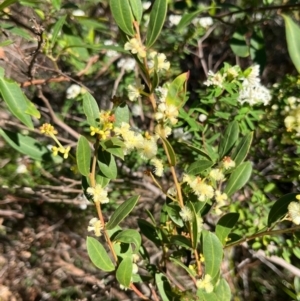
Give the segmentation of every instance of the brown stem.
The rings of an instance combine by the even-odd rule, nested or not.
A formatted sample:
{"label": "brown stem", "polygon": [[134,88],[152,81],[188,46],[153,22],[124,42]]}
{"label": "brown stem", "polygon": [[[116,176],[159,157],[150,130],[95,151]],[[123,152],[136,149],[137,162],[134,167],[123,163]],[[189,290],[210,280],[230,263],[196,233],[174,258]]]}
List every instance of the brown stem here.
{"label": "brown stem", "polygon": [[143,293],[139,291],[133,283],[131,283],[130,287],[141,299],[146,300],[150,300],[150,299],[146,297]]}
{"label": "brown stem", "polygon": [[269,231],[269,228],[267,231],[263,231],[252,235],[248,237],[244,238],[232,243],[225,246],[224,249],[226,249],[230,247],[235,247],[233,246],[239,245],[244,242],[247,241],[253,240],[253,239],[267,235],[273,236],[271,235],[277,235],[287,233],[291,233],[300,230],[300,225],[292,228],[285,229],[279,230]]}
{"label": "brown stem", "polygon": [[70,127],[58,118],[52,108],[49,101],[48,100],[44,95],[42,91],[42,89],[39,85],[38,90],[38,97],[42,100],[49,111],[50,116],[55,124],[62,128],[72,136],[77,139],[81,136],[80,135],[79,133],[75,131]]}
{"label": "brown stem", "polygon": [[263,11],[270,10],[284,10],[292,8],[296,8],[300,7],[300,4],[290,4],[288,5],[284,5],[268,6],[255,8],[251,7],[244,9],[239,10],[226,13],[224,13],[214,16],[217,18],[222,18],[228,16],[230,16],[244,12],[246,13]]}

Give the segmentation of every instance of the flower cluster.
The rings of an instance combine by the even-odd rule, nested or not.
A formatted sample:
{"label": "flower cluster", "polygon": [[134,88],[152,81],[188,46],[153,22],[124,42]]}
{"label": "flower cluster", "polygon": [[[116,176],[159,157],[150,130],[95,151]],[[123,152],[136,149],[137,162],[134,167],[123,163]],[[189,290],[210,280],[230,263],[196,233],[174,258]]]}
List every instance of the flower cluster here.
{"label": "flower cluster", "polygon": [[243,72],[242,72],[238,66],[229,67],[229,65],[225,65],[224,69],[216,73],[209,71],[207,80],[204,83],[204,85],[209,86],[216,86],[224,89],[225,82],[231,82],[235,80],[242,86],[239,90],[238,102],[243,105],[243,104],[247,103],[252,106],[261,103],[268,105],[271,100],[271,95],[268,89],[260,83],[259,72],[259,65],[255,65],[250,67]]}
{"label": "flower cluster", "polygon": [[95,236],[100,237],[101,235],[101,231],[103,230],[103,226],[101,222],[98,218],[92,218],[89,223],[89,225],[87,229],[90,233],[90,231],[94,231]]}
{"label": "flower cluster", "polygon": [[56,147],[57,146],[52,146],[52,149],[51,149],[53,153],[54,156],[58,155],[58,153],[59,153],[63,154],[63,158],[66,159],[68,158],[69,152],[71,148],[69,147],[71,146],[66,147],[66,148],[62,146]]}
{"label": "flower cluster", "polygon": [[217,86],[222,88],[223,87],[223,83],[225,79],[225,76],[218,72],[219,73],[214,73],[214,72],[210,70],[208,73],[208,77],[206,81],[205,80],[204,85],[209,86]]}
{"label": "flower cluster", "polygon": [[271,99],[271,95],[268,89],[262,85],[261,86],[259,75],[259,65],[255,65],[249,68],[244,72],[245,76],[243,80],[242,87],[240,91],[239,92],[238,102],[242,104],[247,103],[251,105],[252,106],[262,102],[264,105],[268,105]]}
{"label": "flower cluster", "polygon": [[142,158],[146,160],[151,160],[150,162],[154,167],[154,173],[158,176],[162,176],[163,170],[163,165],[162,161],[155,157],[158,149],[157,144],[158,136],[154,135],[155,136],[151,135],[146,132],[144,136],[140,133],[130,129],[130,124],[122,122],[121,127],[114,127],[114,132],[116,136],[121,136],[124,142],[124,148],[123,150],[125,155],[135,150],[139,153]]}
{"label": "flower cluster", "polygon": [[57,132],[53,126],[51,124],[45,123],[40,128],[41,133],[42,133],[49,136],[57,143],[58,147],[57,146],[53,146],[51,147],[51,151],[52,151],[54,156],[58,155],[58,153],[59,153],[63,154],[63,158],[66,159],[68,158],[71,147],[69,146],[65,147],[61,145],[56,136]]}
{"label": "flower cluster", "polygon": [[182,207],[180,212],[179,214],[181,217],[183,221],[192,221],[193,217],[193,215],[191,209],[186,206],[185,206],[183,207]]}
{"label": "flower cluster", "polygon": [[166,103],[167,89],[159,87],[156,91],[158,95],[158,104],[154,117],[155,119],[158,123],[155,128],[155,133],[159,136],[165,138],[167,138],[172,132],[171,126],[175,125],[178,121],[178,117],[179,113],[178,109],[175,105]]}
{"label": "flower cluster", "polygon": [[109,202],[109,200],[107,196],[108,193],[106,189],[103,188],[100,184],[96,184],[95,187],[88,187],[87,189],[87,193],[93,197],[93,201],[96,203],[99,203],[104,204]]}
{"label": "flower cluster", "polygon": [[223,166],[225,170],[227,170],[235,167],[235,163],[230,157],[226,156],[222,159],[222,168]]}
{"label": "flower cluster", "polygon": [[53,136],[57,134],[57,130],[55,130],[55,129],[51,124],[45,123],[40,127],[40,131],[41,133],[49,136]]}
{"label": "flower cluster", "polygon": [[98,127],[90,126],[90,132],[91,136],[98,135],[98,138],[102,140],[105,140],[111,136],[111,132],[113,129],[113,123],[115,120],[115,118],[113,114],[112,115],[110,111],[105,111],[101,110],[99,114],[99,123]]}
{"label": "flower cluster", "polygon": [[199,280],[196,283],[196,285],[199,289],[203,289],[207,292],[205,293],[211,293],[213,290],[212,277],[208,274],[206,274],[204,278]]}
{"label": "flower cluster", "polygon": [[84,93],[85,90],[80,86],[76,84],[73,84],[67,89],[66,94],[66,98],[69,99],[73,99],[80,95],[80,94]]}
{"label": "flower cluster", "polygon": [[175,15],[171,14],[170,16],[169,14],[169,21],[172,27],[173,26],[177,26],[179,23],[182,17],[181,15]]}
{"label": "flower cluster", "polygon": [[118,61],[117,66],[118,68],[123,69],[127,72],[131,72],[135,69],[136,63],[136,61],[132,58],[127,58],[125,59],[123,58]]}
{"label": "flower cluster", "polygon": [[[198,176],[194,176],[186,174],[183,175],[183,182],[186,183],[191,190],[197,197],[198,201],[202,202],[206,202],[212,200],[215,202],[214,209],[217,216],[223,213],[220,208],[227,205],[226,202],[228,199],[228,195],[220,190],[221,184],[226,180],[225,178],[224,171],[235,166],[235,162],[229,157],[224,157],[220,164],[218,168],[212,168],[205,179]],[[184,210],[180,214],[184,220],[187,215]]]}
{"label": "flower cluster", "polygon": [[158,53],[154,51],[152,51],[149,55],[149,59],[148,66],[150,69],[156,68],[155,69],[159,72],[163,70],[169,70],[170,66],[170,62],[167,61],[166,55],[162,53]]}
{"label": "flower cluster", "polygon": [[204,28],[206,29],[212,26],[213,24],[213,19],[210,17],[203,17],[201,18],[195,18],[192,22],[195,26],[199,25]]}
{"label": "flower cluster", "polygon": [[128,85],[127,89],[128,91],[128,97],[130,101],[136,101],[139,97],[141,92],[144,90],[145,86],[138,82],[134,85]]}
{"label": "flower cluster", "polygon": [[299,225],[300,225],[300,195],[297,195],[296,198],[299,201],[297,202],[291,202],[288,206],[288,215],[290,219],[291,219],[294,224]]}
{"label": "flower cluster", "polygon": [[214,188],[210,185],[206,183],[205,179],[200,178],[199,176],[195,177],[190,176],[186,174],[183,177],[183,182],[185,182],[189,185],[193,192],[193,193],[197,195],[199,201],[204,202],[214,197]]}
{"label": "flower cluster", "polygon": [[290,97],[287,99],[289,106],[287,106],[285,107],[285,111],[289,113],[288,114],[285,118],[284,121],[284,123],[288,132],[296,132],[297,136],[300,136],[300,104],[296,104],[300,102],[300,98]]}
{"label": "flower cluster", "polygon": [[132,38],[132,39],[125,43],[124,49],[129,51],[133,54],[137,54],[140,58],[145,58],[146,56],[146,49],[144,45],[136,38]]}

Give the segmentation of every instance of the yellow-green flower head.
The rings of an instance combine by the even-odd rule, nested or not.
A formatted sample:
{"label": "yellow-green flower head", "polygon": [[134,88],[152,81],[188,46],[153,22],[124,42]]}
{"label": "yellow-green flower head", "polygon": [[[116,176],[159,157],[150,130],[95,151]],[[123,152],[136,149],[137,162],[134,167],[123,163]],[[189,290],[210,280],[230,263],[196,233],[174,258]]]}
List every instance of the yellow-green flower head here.
{"label": "yellow-green flower head", "polygon": [[157,158],[153,158],[153,160],[152,158],[150,162],[154,167],[154,174],[157,176],[161,177],[163,173],[163,164],[161,160]]}
{"label": "yellow-green flower head", "polygon": [[99,184],[96,184],[95,187],[91,187],[87,188],[87,193],[92,196],[95,203],[100,202],[98,203],[104,204],[109,202],[109,200],[107,196],[108,193],[106,189],[102,188],[103,187]]}
{"label": "yellow-green flower head", "polygon": [[169,70],[170,66],[170,62],[167,61],[166,55],[162,53],[158,53],[154,51],[152,52],[151,52],[149,56],[150,60],[148,63],[148,67],[150,68],[154,68],[155,66],[155,60],[157,60],[157,66],[156,70],[159,72],[163,70]]}
{"label": "yellow-green flower head", "polygon": [[212,292],[214,287],[213,286],[211,282],[212,281],[212,277],[210,275],[206,274],[204,278],[199,280],[196,282],[196,286],[201,289],[204,289],[207,293],[211,293]]}
{"label": "yellow-green flower head", "polygon": [[64,156],[63,155],[64,159],[67,159],[69,154],[69,152],[71,148],[69,145],[67,148],[61,148],[60,151]]}
{"label": "yellow-green flower head", "polygon": [[300,225],[300,203],[298,202],[291,202],[288,207],[288,214],[294,224],[299,225]]}
{"label": "yellow-green flower head", "polygon": [[59,147],[53,146],[52,145],[51,151],[52,151],[54,156],[57,156],[59,151]]}
{"label": "yellow-green flower head", "polygon": [[90,126],[90,135],[93,136],[96,134],[99,134],[100,130],[100,129],[93,126]]}
{"label": "yellow-green flower head", "polygon": [[155,133],[159,136],[163,138],[167,138],[172,132],[172,129],[168,126],[161,124],[157,124],[155,127]]}
{"label": "yellow-green flower head", "polygon": [[223,166],[226,170],[235,167],[235,163],[230,157],[226,156],[225,156],[222,161]]}
{"label": "yellow-green flower head", "polygon": [[181,217],[183,221],[189,221],[189,222],[193,220],[193,215],[191,209],[186,206],[185,206],[183,207],[182,207],[180,212],[179,213],[179,214]]}
{"label": "yellow-green flower head", "polygon": [[139,83],[135,84],[137,85],[128,85],[127,89],[128,93],[128,97],[130,101],[136,101],[139,97],[141,92],[144,90],[145,86]]}
{"label": "yellow-green flower head", "polygon": [[40,128],[41,133],[51,136],[53,136],[57,134],[57,132],[54,127],[50,124],[46,123],[44,123]]}
{"label": "yellow-green flower head", "polygon": [[210,172],[210,177],[216,181],[220,181],[224,180],[225,177],[223,173],[220,169],[212,169]]}
{"label": "yellow-green flower head", "polygon": [[142,146],[138,150],[140,153],[142,158],[145,159],[151,159],[156,156],[157,152],[158,149],[156,140],[152,137],[151,139],[144,138],[144,140]]}
{"label": "yellow-green flower head", "polygon": [[99,237],[101,236],[101,232],[103,228],[103,226],[101,222],[98,218],[92,218],[89,223],[89,225],[87,229],[90,233],[90,231],[94,231],[95,236]]}
{"label": "yellow-green flower head", "polygon": [[67,159],[69,154],[69,152],[71,148],[69,145],[67,148],[65,148],[61,146],[60,147],[52,146],[51,150],[52,150],[54,156],[55,156],[59,153],[63,154],[64,159]]}
{"label": "yellow-green flower head", "polygon": [[137,54],[140,58],[142,58],[146,57],[146,49],[144,45],[137,39],[136,38],[132,38],[127,42],[125,44],[124,49],[129,51],[133,54]]}

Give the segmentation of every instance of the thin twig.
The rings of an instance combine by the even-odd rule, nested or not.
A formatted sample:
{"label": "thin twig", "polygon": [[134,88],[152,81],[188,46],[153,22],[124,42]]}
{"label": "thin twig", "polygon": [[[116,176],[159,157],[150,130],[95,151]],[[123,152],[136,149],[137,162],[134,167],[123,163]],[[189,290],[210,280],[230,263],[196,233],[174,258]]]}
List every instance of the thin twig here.
{"label": "thin twig", "polygon": [[47,228],[46,230],[42,231],[35,235],[35,239],[37,240],[45,235],[46,233],[51,232],[56,229],[60,227],[65,221],[66,220],[62,219],[55,224]]}
{"label": "thin twig", "polygon": [[44,103],[47,108],[48,108],[50,116],[53,122],[67,132],[72,136],[77,139],[79,139],[80,135],[79,133],[74,130],[58,118],[52,108],[49,101],[48,100],[44,95],[40,86],[38,86],[38,96]]}

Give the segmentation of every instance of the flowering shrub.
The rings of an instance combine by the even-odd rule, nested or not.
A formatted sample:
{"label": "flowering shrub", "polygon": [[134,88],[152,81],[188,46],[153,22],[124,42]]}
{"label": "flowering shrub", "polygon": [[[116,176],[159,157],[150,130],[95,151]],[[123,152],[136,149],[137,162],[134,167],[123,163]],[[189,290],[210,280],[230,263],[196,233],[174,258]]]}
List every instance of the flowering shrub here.
{"label": "flowering shrub", "polygon": [[[77,104],[85,117],[80,134],[72,133],[78,140],[76,145],[62,145],[57,136],[59,130],[49,123],[39,125],[40,132],[53,140],[55,145],[51,146],[51,154],[34,139],[19,134],[20,146],[16,144],[9,134],[2,129],[1,134],[6,141],[18,150],[32,155],[32,148],[41,157],[47,153],[52,158],[59,155],[70,162],[73,171],[81,176],[84,197],[94,204],[96,211],[87,228],[91,236],[87,237],[87,251],[91,260],[97,268],[114,275],[121,289],[130,289],[140,298],[146,300],[171,300],[231,300],[231,289],[222,270],[225,249],[238,245],[258,237],[295,231],[300,227],[294,227],[279,233],[273,229],[286,220],[299,226],[300,210],[298,193],[281,196],[270,210],[265,227],[246,237],[237,234],[239,213],[231,210],[242,190],[249,181],[253,170],[253,163],[246,160],[252,145],[253,133],[260,125],[261,120],[266,117],[272,102],[272,93],[260,80],[260,65],[256,62],[245,68],[227,63],[217,71],[207,70],[207,79],[203,81],[200,96],[193,104],[189,103],[189,70],[177,75],[167,55],[156,49],[156,43],[162,33],[168,10],[166,0],[155,0],[150,8],[150,14],[146,12],[140,0],[123,1],[109,0],[109,6],[113,17],[121,32],[121,37],[117,45],[107,40],[101,49],[106,51],[106,59],[117,59],[120,51],[128,56],[119,60],[116,66],[121,69],[119,83],[125,74],[130,73],[116,89],[109,109],[100,109],[89,88],[74,84],[70,85],[66,92],[67,100],[77,99]],[[146,211],[147,219],[138,219],[139,230],[121,227],[121,223],[134,209],[139,199],[139,195],[133,195],[122,203],[108,219],[102,212],[110,202],[109,187],[118,175],[119,163],[127,160],[131,155],[146,169],[145,174],[165,199],[159,217],[154,216],[150,211]],[[23,93],[18,84],[5,78],[3,68],[0,77],[1,94],[9,109],[23,124],[32,129],[40,116],[39,112]],[[53,27],[53,33],[48,35],[48,42],[40,46],[55,62],[54,53],[57,44],[62,52],[67,49],[70,55],[65,57],[77,71],[79,77],[83,68],[81,58],[88,55],[87,48],[76,47],[77,37],[66,34],[65,39],[56,40],[66,21],[65,15]],[[183,29],[184,35],[189,33],[185,27],[194,26],[195,32],[203,37],[215,24],[211,17],[197,18],[198,11],[181,16],[169,14],[168,19],[170,28]],[[289,97],[288,104],[289,108],[281,119],[288,132],[296,134],[291,138],[296,142],[300,132],[300,110],[297,99]],[[187,273],[191,282],[180,286],[168,273],[168,264],[173,264],[180,273]],[[162,252],[157,264],[152,263],[142,237],[151,241]],[[135,127],[129,110],[136,116],[142,116],[143,110],[147,111],[150,121],[146,122],[144,117],[140,128]],[[285,16],[285,22],[292,24],[291,31],[300,31],[289,17]],[[141,288],[140,283],[146,283],[151,289],[151,296]],[[84,11],[73,11],[71,18],[84,16]],[[236,45],[232,45],[233,51],[239,52]],[[45,99],[40,87],[40,98]],[[294,41],[287,40],[291,48]],[[294,61],[295,55],[292,51],[291,56]],[[294,62],[298,69],[300,62]],[[167,188],[164,181],[168,177]],[[131,72],[135,68],[135,77]]]}

